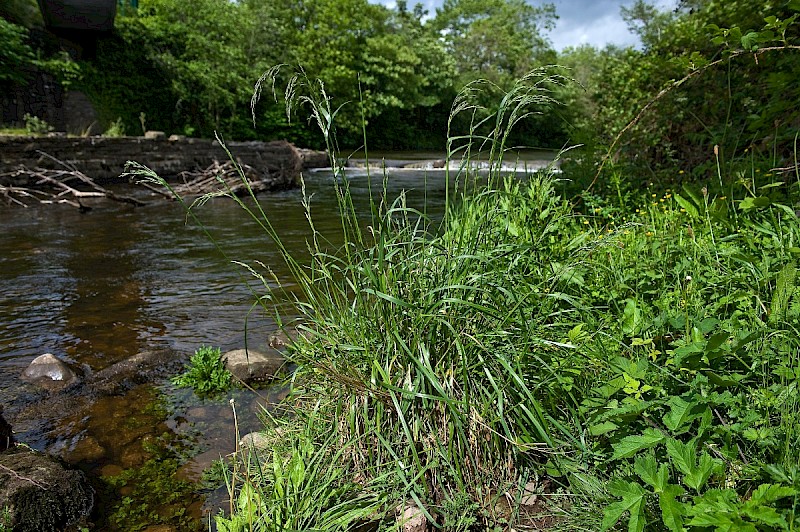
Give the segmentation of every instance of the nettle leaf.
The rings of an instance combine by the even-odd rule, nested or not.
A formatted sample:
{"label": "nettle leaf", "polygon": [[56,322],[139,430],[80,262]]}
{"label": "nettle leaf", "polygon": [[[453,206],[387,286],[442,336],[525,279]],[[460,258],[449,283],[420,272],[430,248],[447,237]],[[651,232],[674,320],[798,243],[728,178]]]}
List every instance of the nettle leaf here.
{"label": "nettle leaf", "polygon": [[698,400],[687,401],[680,397],[674,396],[666,403],[671,409],[662,419],[665,425],[670,431],[675,432],[680,428],[690,425],[693,420],[701,416],[705,409],[705,405],[701,405]]}
{"label": "nettle leaf", "polygon": [[667,453],[675,466],[683,475],[687,475],[691,474],[695,467],[695,462],[696,446],[692,443],[685,444],[676,439],[670,438],[666,442]]}
{"label": "nettle leaf", "polygon": [[684,505],[676,500],[679,496],[683,495],[686,491],[680,486],[672,484],[665,486],[664,490],[659,495],[659,503],[662,513],[662,520],[669,530],[675,532],[681,532],[683,529],[683,517],[685,512]]}
{"label": "nettle leaf", "polygon": [[764,504],[774,502],[782,498],[794,496],[798,494],[797,490],[791,487],[772,484],[761,484],[752,494],[749,502],[753,503]]}
{"label": "nettle leaf", "polygon": [[684,476],[684,483],[698,492],[699,492],[713,473],[721,464],[719,461],[711,457],[707,453],[703,452],[700,456],[698,464],[688,475]]}
{"label": "nettle leaf", "polygon": [[616,460],[622,458],[628,458],[634,455],[638,452],[642,450],[654,447],[666,439],[664,435],[654,429],[648,428],[640,435],[628,436],[622,439],[617,443],[613,445],[614,453],[611,460]]}
{"label": "nettle leaf", "polygon": [[662,482],[658,475],[657,463],[654,455],[651,453],[644,456],[635,457],[634,466],[634,472],[647,484],[654,488],[654,492],[658,493],[662,491],[665,483]]}
{"label": "nettle leaf", "polygon": [[622,517],[627,510],[630,515],[628,525],[628,532],[643,532],[645,525],[645,515],[644,515],[647,491],[638,483],[619,480],[615,480],[609,483],[609,492],[616,497],[620,497],[623,499],[609,505],[604,509],[604,514],[601,526],[601,531],[606,531],[615,525]]}

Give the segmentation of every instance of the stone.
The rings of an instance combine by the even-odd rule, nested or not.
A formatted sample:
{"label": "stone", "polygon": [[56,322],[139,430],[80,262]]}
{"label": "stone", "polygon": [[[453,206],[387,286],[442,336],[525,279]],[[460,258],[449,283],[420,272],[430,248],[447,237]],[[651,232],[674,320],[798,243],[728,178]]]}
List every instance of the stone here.
{"label": "stone", "polygon": [[168,137],[169,142],[170,141],[174,141],[172,142],[178,141],[182,141],[188,138],[184,135],[173,134]]}
{"label": "stone", "polygon": [[149,140],[162,139],[166,138],[166,136],[165,132],[161,131],[160,131],[149,130],[144,133],[144,138]]}
{"label": "stone", "polygon": [[78,523],[90,514],[94,501],[94,492],[81,471],[69,469],[56,459],[34,451],[24,446],[17,446],[0,454],[0,508],[6,508],[10,515],[10,528],[17,532],[43,532],[63,530]]}
{"label": "stone", "polygon": [[245,435],[241,438],[239,444],[241,448],[244,448],[261,451],[269,449],[271,446],[272,440],[263,433],[259,432],[253,432]]}
{"label": "stone", "polygon": [[285,364],[284,358],[277,352],[271,355],[252,350],[238,349],[227,352],[223,355],[222,359],[226,367],[233,375],[237,379],[247,384],[257,382],[267,382],[272,380],[280,374]]}
{"label": "stone", "polygon": [[397,521],[399,528],[403,532],[426,532],[427,526],[427,519],[422,511],[413,502],[409,501],[397,508]]}
{"label": "stone", "polygon": [[3,418],[2,414],[3,410],[1,405],[0,408],[0,452],[4,451],[12,446],[13,440],[13,433],[11,425]]}
{"label": "stone", "polygon": [[22,375],[23,380],[47,386],[56,383],[65,386],[71,384],[77,380],[77,375],[62,361],[51,353],[47,353],[35,358],[25,370]]}

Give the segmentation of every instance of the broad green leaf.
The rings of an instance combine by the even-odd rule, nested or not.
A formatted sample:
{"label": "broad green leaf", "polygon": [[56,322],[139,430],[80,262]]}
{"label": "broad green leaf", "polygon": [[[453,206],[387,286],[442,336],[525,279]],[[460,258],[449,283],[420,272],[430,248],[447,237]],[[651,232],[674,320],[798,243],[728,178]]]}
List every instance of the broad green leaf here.
{"label": "broad green leaf", "polygon": [[716,468],[720,465],[719,461],[714,459],[706,453],[704,451],[700,456],[697,466],[692,468],[691,472],[684,477],[685,484],[699,492]]}
{"label": "broad green leaf", "polygon": [[746,505],[741,512],[752,520],[765,524],[771,527],[786,530],[788,530],[787,522],[784,516],[779,513],[773,508],[766,506],[757,505],[752,507]]}
{"label": "broad green leaf", "polygon": [[697,408],[699,404],[697,401],[687,401],[682,398],[674,395],[667,403],[670,407],[670,411],[664,415],[663,420],[664,424],[669,430],[674,432],[695,419],[701,415],[702,411],[698,412]]}
{"label": "broad green leaf", "polygon": [[675,467],[684,475],[690,475],[695,468],[695,459],[696,449],[694,444],[685,444],[675,439],[671,438],[666,441],[667,452]]}
{"label": "broad green leaf", "polygon": [[675,532],[681,532],[683,529],[684,506],[675,499],[686,492],[680,485],[668,484],[659,495],[659,503],[662,513],[662,520],[669,530]]}
{"label": "broad green leaf", "polygon": [[753,492],[750,498],[750,502],[761,504],[770,503],[786,497],[795,496],[798,492],[794,488],[772,484],[761,484]]}
{"label": "broad green leaf", "polygon": [[627,458],[632,456],[641,450],[651,448],[662,442],[666,438],[661,433],[653,429],[648,428],[644,430],[643,434],[639,435],[625,437],[619,442],[613,445],[614,453],[611,460],[623,458]]}
{"label": "broad green leaf", "polygon": [[698,218],[699,214],[698,210],[695,205],[690,202],[679,194],[675,192],[674,197],[676,201],[686,212],[691,218]]}
{"label": "broad green leaf", "polygon": [[614,526],[621,518],[624,513],[628,511],[630,515],[628,525],[628,532],[641,532],[644,530],[645,522],[644,512],[647,492],[642,486],[635,482],[628,482],[620,480],[614,480],[609,485],[609,492],[616,497],[621,497],[623,500],[610,504],[604,510],[604,516],[601,525],[601,531],[607,530]]}
{"label": "broad green leaf", "polygon": [[659,480],[658,475],[657,464],[655,456],[651,453],[644,456],[639,456],[635,458],[634,465],[634,472],[647,484],[654,488],[656,493],[660,492],[663,488],[663,484]]}
{"label": "broad green leaf", "polygon": [[754,209],[767,207],[772,203],[769,197],[763,196],[759,197],[748,197],[740,201],[739,206],[741,210],[748,211]]}
{"label": "broad green leaf", "polygon": [[631,336],[635,334],[639,328],[641,323],[641,312],[637,305],[635,300],[629,298],[626,302],[622,319],[622,330],[625,335]]}
{"label": "broad green leaf", "polygon": [[589,429],[589,433],[594,436],[599,436],[610,432],[617,429],[618,425],[610,421],[606,421],[590,426]]}

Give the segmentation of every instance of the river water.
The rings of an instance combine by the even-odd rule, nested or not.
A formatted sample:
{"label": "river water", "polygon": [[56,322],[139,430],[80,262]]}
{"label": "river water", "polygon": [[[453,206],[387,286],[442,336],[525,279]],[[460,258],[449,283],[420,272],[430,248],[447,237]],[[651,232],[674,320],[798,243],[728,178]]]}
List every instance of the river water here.
{"label": "river water", "polygon": [[[98,492],[98,507],[93,519],[104,528],[121,529],[108,519],[124,500],[130,509],[137,503],[137,480],[112,485],[107,482],[126,470],[138,469],[156,454],[171,453],[179,468],[169,474],[195,483],[211,461],[234,450],[236,438],[229,398],[235,398],[240,434],[260,428],[258,413],[278,400],[281,390],[275,387],[257,393],[237,391],[225,398],[207,401],[171,385],[168,378],[130,388],[125,394],[97,398],[89,408],[60,409],[57,418],[48,415],[47,395],[18,378],[33,358],[44,353],[56,354],[84,374],[91,374],[142,351],[165,348],[187,357],[203,344],[226,350],[245,347],[245,321],[249,348],[263,348],[278,325],[262,310],[251,311],[255,295],[265,293],[259,282],[229,260],[266,264],[290,291],[293,283],[274,243],[230,200],[217,197],[197,212],[226,255],[226,259],[198,226],[188,222],[181,207],[134,186],[120,186],[149,203],[143,207],[100,201],[86,214],[68,206],[0,207],[0,400],[20,442],[57,455],[87,473]],[[304,257],[309,233],[299,189],[260,196],[259,201],[291,253]],[[409,206],[425,209],[434,220],[441,216],[445,189],[444,171],[388,170],[388,199],[407,193]],[[320,171],[304,175],[315,225],[336,247],[339,222],[332,172]],[[163,516],[185,507],[193,518],[217,512],[225,492],[197,489],[168,508],[154,509]],[[369,190],[381,191],[384,172],[348,169],[347,177],[356,208],[367,219]],[[34,416],[24,414],[36,402],[42,405]]]}

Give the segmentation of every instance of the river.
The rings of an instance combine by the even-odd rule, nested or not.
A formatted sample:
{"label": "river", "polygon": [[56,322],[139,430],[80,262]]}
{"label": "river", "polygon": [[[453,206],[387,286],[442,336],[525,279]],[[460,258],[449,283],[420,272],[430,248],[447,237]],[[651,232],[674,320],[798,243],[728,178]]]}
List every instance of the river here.
{"label": "river", "polygon": [[[153,503],[136,500],[143,489],[153,491],[172,480],[200,481],[202,471],[215,459],[233,451],[236,439],[229,397],[236,400],[240,434],[259,429],[258,413],[281,397],[278,387],[254,393],[238,390],[219,400],[200,400],[190,391],[175,388],[166,377],[155,382],[132,387],[125,394],[98,398],[89,409],[53,417],[22,415],[34,400],[46,403],[47,397],[19,377],[33,358],[49,351],[87,375],[143,351],[166,348],[187,356],[203,345],[218,346],[224,351],[243,347],[246,320],[249,348],[262,349],[278,326],[264,311],[251,311],[255,293],[264,294],[264,287],[243,269],[230,263],[196,225],[187,222],[181,207],[134,186],[119,186],[149,202],[144,208],[102,201],[86,214],[64,205],[0,209],[0,398],[18,439],[37,449],[53,453],[86,472],[99,494],[94,519],[103,528],[124,529],[112,514]],[[289,290],[293,280],[275,246],[232,200],[216,198],[197,211],[208,229],[230,259],[268,266]],[[300,189],[260,196],[259,201],[291,253],[301,257],[306,254],[306,239],[310,233],[303,209]],[[390,170],[387,182],[390,199],[406,191],[409,205],[426,210],[433,219],[441,217],[445,187],[444,171]],[[316,171],[304,175],[315,225],[335,246],[340,225],[331,171]],[[184,507],[193,520],[217,512],[224,497],[224,488],[194,488],[180,500],[154,509],[166,523]],[[352,168],[346,174],[357,211],[367,217],[370,185],[373,192],[382,190],[383,172]],[[168,456],[178,467],[167,472],[175,478],[154,480],[132,474],[125,482],[108,482],[126,470],[135,472],[155,456]],[[409,159],[409,154],[399,154],[392,159]]]}

